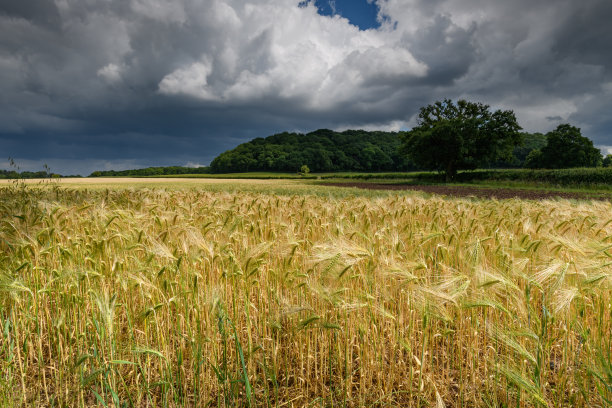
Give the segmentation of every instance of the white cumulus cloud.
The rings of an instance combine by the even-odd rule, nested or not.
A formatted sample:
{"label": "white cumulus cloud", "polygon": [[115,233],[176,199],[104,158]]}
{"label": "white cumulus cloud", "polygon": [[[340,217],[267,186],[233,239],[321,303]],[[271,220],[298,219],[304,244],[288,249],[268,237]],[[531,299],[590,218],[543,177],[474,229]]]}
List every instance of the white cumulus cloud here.
{"label": "white cumulus cloud", "polygon": [[115,83],[121,81],[121,74],[122,68],[116,64],[111,63],[101,68],[97,71],[97,75],[103,78],[110,83]]}
{"label": "white cumulus cloud", "polygon": [[[313,3],[303,8],[285,0],[265,0],[242,2],[217,0],[213,1],[207,19],[225,24],[213,24],[214,29],[203,28],[210,46],[203,42],[199,50],[204,54],[198,62],[186,61],[163,78],[159,85],[160,93],[172,95],[184,95],[209,101],[214,100],[228,104],[269,99],[301,101],[305,109],[333,108],[341,104],[352,103],[365,95],[372,86],[392,88],[400,81],[425,76],[428,67],[412,55],[409,49],[400,43],[396,35],[388,31],[362,31],[339,16],[329,17],[319,15]],[[187,14],[187,22],[192,17],[201,23],[201,16],[194,10]]]}
{"label": "white cumulus cloud", "polygon": [[212,73],[212,64],[205,62],[197,62],[177,69],[163,78],[159,85],[160,92],[168,94],[183,94],[203,99],[216,99],[210,92],[208,88],[207,78]]}

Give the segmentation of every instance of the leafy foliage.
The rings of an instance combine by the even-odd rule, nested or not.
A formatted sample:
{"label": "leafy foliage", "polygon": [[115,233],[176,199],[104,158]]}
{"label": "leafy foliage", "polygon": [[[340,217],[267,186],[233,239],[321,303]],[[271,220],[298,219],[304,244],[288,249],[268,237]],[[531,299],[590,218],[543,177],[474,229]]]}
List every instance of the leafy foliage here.
{"label": "leafy foliage", "polygon": [[50,178],[52,175],[46,171],[40,171],[36,172],[24,171],[22,172],[14,170],[0,170],[0,179],[18,179],[20,178],[24,179],[39,178]]}
{"label": "leafy foliage", "polygon": [[582,136],[580,129],[569,124],[561,124],[554,130],[546,134],[547,144],[539,150],[532,151],[526,159],[526,167],[535,168],[549,168],[554,169],[563,168],[586,167],[596,167],[602,164],[602,156],[600,150],[595,148],[592,141],[586,137]]}
{"label": "leafy foliage", "polygon": [[70,177],[81,177],[79,176],[62,176],[58,174],[53,173],[47,165],[43,165],[43,170],[34,172],[30,171],[21,171],[16,161],[9,156],[8,160],[11,170],[0,170],[0,179],[42,179],[47,178]]}
{"label": "leafy foliage", "polygon": [[525,167],[527,157],[534,151],[538,151],[544,147],[547,143],[546,135],[538,132],[534,133],[525,132],[521,132],[522,143],[513,148],[512,156],[510,159],[500,160],[492,164],[492,168],[520,168]]}
{"label": "leafy foliage", "polygon": [[473,169],[493,162],[499,159],[511,159],[513,147],[521,143],[520,127],[513,112],[497,110],[491,113],[488,105],[460,100],[456,104],[447,99],[421,108],[417,126],[402,136],[403,143],[402,149],[417,165],[428,169],[444,171],[448,180],[453,179],[459,169]]}
{"label": "leafy foliage", "polygon": [[411,165],[398,151],[400,141],[397,133],[389,132],[354,130],[339,132],[326,129],[322,129],[306,134],[285,132],[264,138],[258,138],[223,153],[211,162],[211,172],[216,173],[260,171],[281,171],[298,172],[304,164],[313,172],[340,171],[398,171],[411,169]]}

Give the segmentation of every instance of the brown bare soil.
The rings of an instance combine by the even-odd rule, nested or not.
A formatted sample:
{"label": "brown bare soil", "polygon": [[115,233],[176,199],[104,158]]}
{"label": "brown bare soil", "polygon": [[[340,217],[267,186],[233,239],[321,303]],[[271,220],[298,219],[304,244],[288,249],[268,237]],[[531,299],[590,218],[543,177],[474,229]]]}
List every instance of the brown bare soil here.
{"label": "brown bare soil", "polygon": [[406,190],[421,191],[434,194],[457,197],[473,197],[484,198],[507,199],[515,198],[535,200],[540,200],[560,198],[567,199],[581,199],[610,200],[612,197],[586,193],[520,189],[500,188],[485,188],[469,186],[422,185],[391,184],[379,183],[357,182],[338,182],[336,183],[325,183],[325,185],[343,187],[354,187],[366,189],[383,190]]}

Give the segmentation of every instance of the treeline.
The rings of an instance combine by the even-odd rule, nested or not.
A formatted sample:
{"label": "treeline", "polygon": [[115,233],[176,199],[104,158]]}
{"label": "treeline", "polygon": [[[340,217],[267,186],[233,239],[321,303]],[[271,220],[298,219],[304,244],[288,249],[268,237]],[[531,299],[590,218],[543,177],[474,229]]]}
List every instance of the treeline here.
{"label": "treeline", "polygon": [[588,167],[598,167],[602,166],[606,167],[610,165],[611,155],[603,157],[600,150],[596,148],[591,140],[581,134],[581,130],[578,128],[569,124],[561,124],[556,129],[549,132],[545,135],[546,139],[545,145],[538,149],[532,150],[525,159],[524,167],[531,168],[561,169],[565,168]]}
{"label": "treeline", "polygon": [[[179,166],[158,167],[124,170],[93,171],[88,177],[138,177],[195,174],[245,173],[252,172],[288,172],[292,173],[323,172],[402,172],[418,170],[444,170],[435,166],[414,163],[420,154],[430,155],[435,160],[442,160],[444,151],[452,147],[454,143],[425,143],[420,149],[404,145],[401,139],[414,132],[416,128],[409,132],[392,132],[353,130],[338,132],[327,129],[320,129],[306,134],[285,132],[264,138],[253,139],[217,156],[208,167],[195,168]],[[612,166],[612,155],[602,156],[600,151],[593,146],[593,142],[581,134],[580,129],[565,123],[547,134],[522,132],[510,149],[512,155],[505,155],[506,159],[487,160],[483,158],[479,164],[462,168],[505,169],[514,168],[547,169]],[[0,170],[0,178],[39,178],[60,177],[47,171],[33,172],[20,172],[13,170]],[[480,149],[484,146],[480,141],[473,149]],[[599,179],[603,173],[606,181],[608,172],[598,173]],[[554,172],[554,180],[560,175]]]}
{"label": "treeline", "polygon": [[45,171],[32,172],[28,171],[21,172],[14,170],[0,170],[0,179],[17,179],[21,178],[25,179],[40,178],[50,178],[52,175]]}
{"label": "treeline", "polygon": [[188,174],[206,174],[210,173],[210,167],[200,167],[196,168],[192,167],[172,166],[166,167],[151,167],[139,169],[134,169],[118,171],[113,170],[103,171],[95,171],[91,173],[89,177],[111,177],[124,176],[128,177],[131,176],[135,177],[150,176],[173,175]]}
{"label": "treeline", "polygon": [[581,135],[580,129],[569,125],[560,125],[558,128],[546,134],[538,133],[521,133],[523,139],[522,144],[514,148],[512,158],[506,161],[500,161],[493,164],[490,168],[515,168],[538,169],[560,169],[594,167],[612,167],[612,155],[602,156],[600,150],[595,148],[591,140]]}
{"label": "treeline", "polygon": [[[114,176],[148,176],[264,172],[314,173],[335,172],[402,172],[420,170],[452,171],[451,179],[460,169],[544,168],[553,169],[608,166],[612,165],[612,156],[603,157],[592,141],[581,134],[580,129],[566,123],[547,133],[518,133],[518,125],[511,111],[490,113],[487,106],[460,101],[456,105],[449,101],[422,108],[427,114],[428,109],[446,109],[450,119],[435,119],[427,126],[422,125],[407,132],[392,132],[353,130],[338,132],[327,129],[320,129],[306,134],[285,132],[262,138],[257,138],[242,144],[217,156],[208,167],[195,168],[174,166],[170,167],[155,167],[118,171],[94,171],[89,177]],[[474,135],[466,134],[464,129],[462,116],[455,118],[457,109],[473,106],[480,108],[485,123],[491,125],[507,116],[515,129],[505,144],[499,130],[502,126],[491,126],[491,134],[481,129]],[[413,142],[417,136],[423,143],[406,143],[410,135]]]}
{"label": "treeline", "polygon": [[[353,171],[362,172],[399,171],[417,170],[418,168],[407,156],[400,153],[399,148],[401,144],[400,133],[375,131],[351,130],[340,132],[325,129],[321,129],[307,134],[285,132],[264,138],[258,138],[223,153],[213,160],[210,166],[211,173],[222,173],[263,171],[298,172],[303,164],[313,172]],[[490,163],[490,168],[521,168],[529,164],[535,167],[534,152],[538,152],[547,145],[547,135],[540,133],[522,133],[523,143],[513,149],[512,159]],[[526,161],[531,153],[531,161]]]}
{"label": "treeline", "polygon": [[338,132],[326,129],[322,129],[306,134],[285,132],[264,138],[257,138],[221,154],[212,161],[210,167],[212,173],[246,172],[257,171],[288,172],[298,172],[304,164],[313,172],[354,171],[405,171],[415,169],[410,161],[403,155],[399,153],[400,140],[397,133],[392,132],[353,130]]}
{"label": "treeline", "polygon": [[6,170],[0,170],[0,179],[33,179],[46,178],[69,177],[82,177],[80,176],[64,176],[46,171],[40,171],[34,172],[28,171]]}

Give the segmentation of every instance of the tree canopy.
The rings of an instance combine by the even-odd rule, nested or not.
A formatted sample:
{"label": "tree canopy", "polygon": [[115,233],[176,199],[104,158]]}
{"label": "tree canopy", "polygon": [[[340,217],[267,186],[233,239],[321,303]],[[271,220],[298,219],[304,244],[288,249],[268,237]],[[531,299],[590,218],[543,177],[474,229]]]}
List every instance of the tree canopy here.
{"label": "tree canopy", "polygon": [[512,156],[513,148],[521,143],[520,127],[513,112],[498,110],[490,113],[488,105],[459,100],[456,104],[448,99],[420,108],[417,126],[402,135],[402,151],[418,166],[429,169],[444,171],[448,180],[453,179],[459,169],[474,169],[501,159],[509,160]]}
{"label": "tree canopy", "polygon": [[511,158],[502,159],[492,163],[492,168],[521,168],[525,166],[526,160],[530,153],[535,150],[539,150],[547,144],[546,135],[538,132],[534,133],[525,132],[521,132],[522,143],[514,147]]}
{"label": "tree canopy", "polygon": [[526,163],[526,167],[537,168],[563,168],[586,167],[596,167],[602,165],[602,156],[600,150],[595,148],[592,141],[586,137],[582,136],[580,129],[569,124],[561,124],[554,130],[546,134],[547,143],[539,150],[532,151],[527,158]]}
{"label": "tree canopy", "polygon": [[0,170],[0,179],[20,179],[43,178],[50,178],[53,174],[47,171],[36,171],[38,172],[25,171],[21,172],[16,170]]}
{"label": "tree canopy", "polygon": [[409,160],[398,151],[400,144],[398,133],[390,132],[351,130],[340,132],[324,129],[305,134],[284,132],[264,138],[257,138],[221,154],[212,161],[210,166],[213,173],[262,171],[281,171],[298,172],[305,164],[312,172],[341,171],[399,171],[412,169]]}

